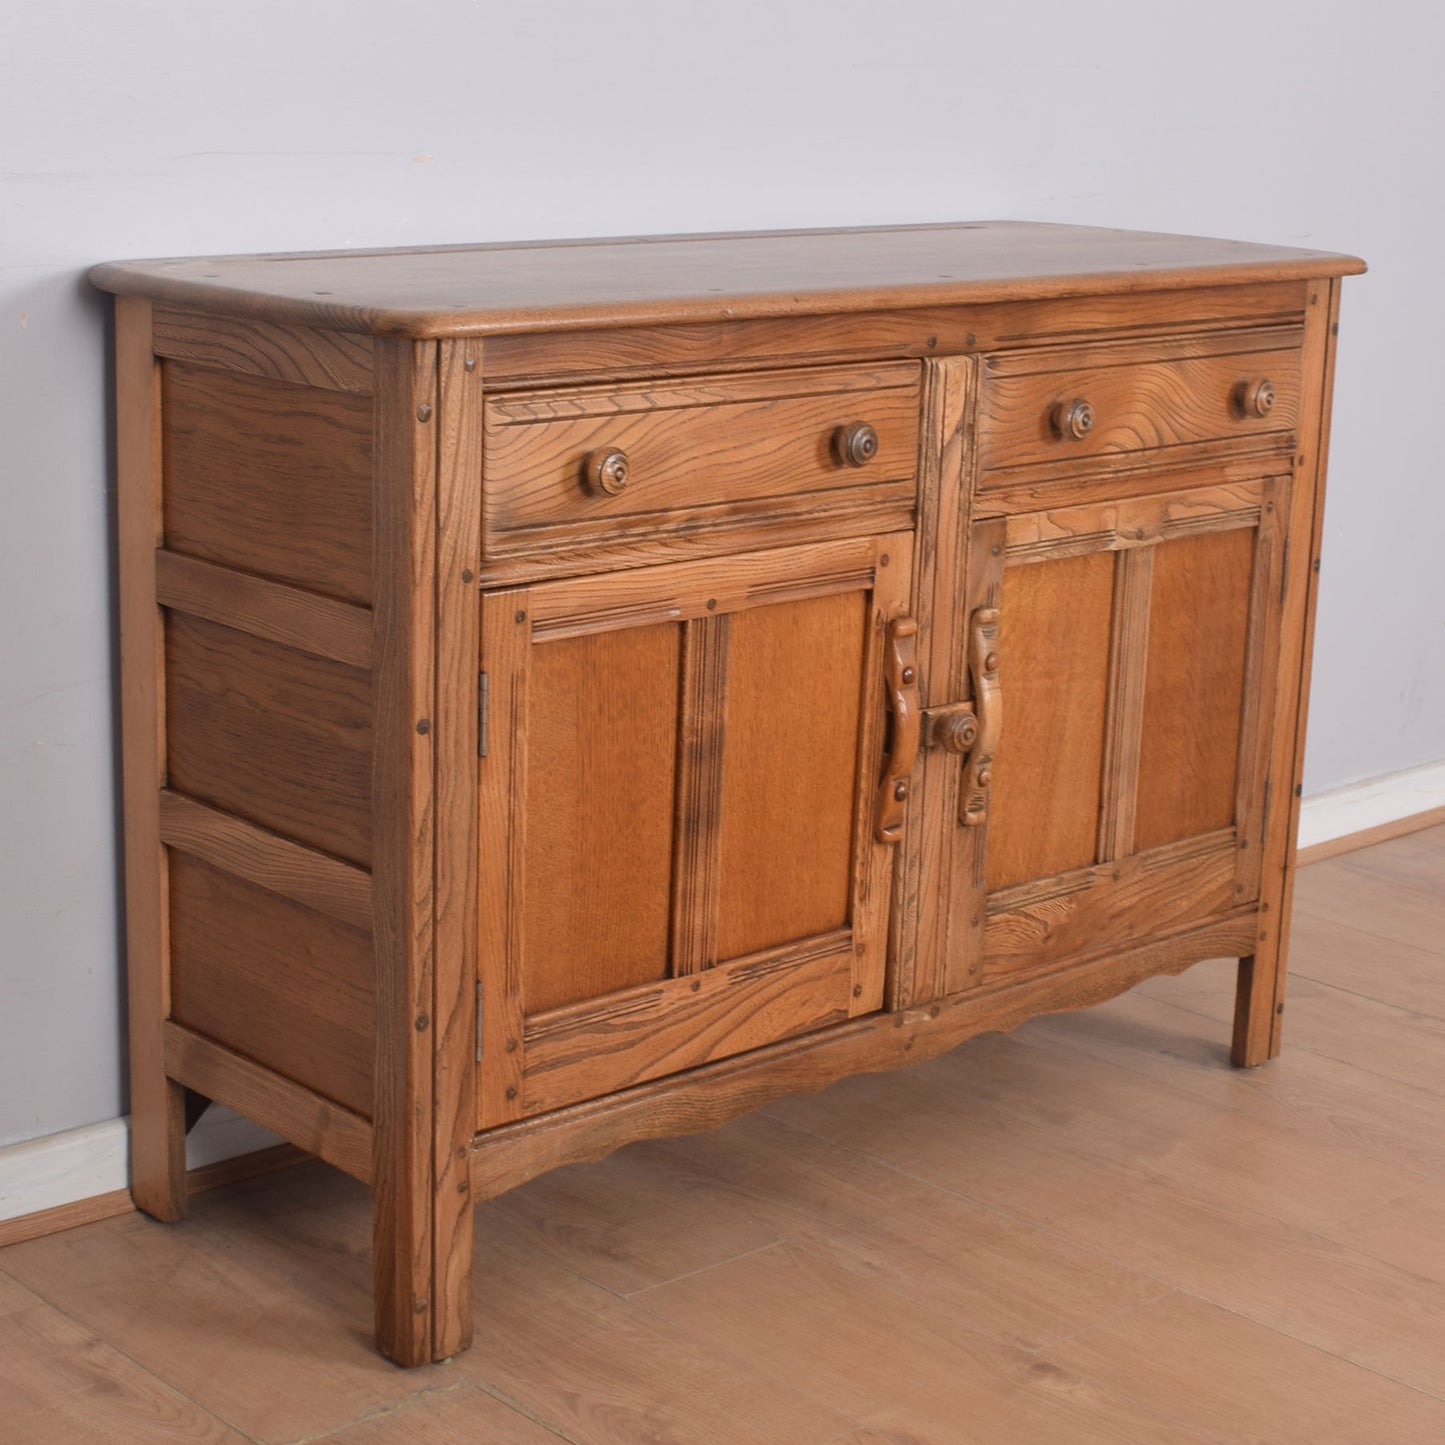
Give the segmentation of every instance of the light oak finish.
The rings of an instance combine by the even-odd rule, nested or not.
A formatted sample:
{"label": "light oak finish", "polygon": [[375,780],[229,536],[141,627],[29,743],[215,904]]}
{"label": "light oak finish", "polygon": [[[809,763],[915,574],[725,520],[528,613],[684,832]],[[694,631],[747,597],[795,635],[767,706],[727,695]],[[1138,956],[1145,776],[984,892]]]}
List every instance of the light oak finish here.
{"label": "light oak finish", "polygon": [[240,372],[214,371],[178,361],[162,361],[161,419],[165,471],[164,544],[173,551],[355,603],[371,603],[373,518],[370,488],[373,466],[372,404],[368,395],[273,380]]}
{"label": "light oak finish", "polygon": [[262,318],[321,329],[423,337],[510,334],[605,326],[844,314],[901,308],[1066,297],[1112,297],[1144,290],[1296,280],[1361,272],[1362,261],[1314,251],[1193,237],[1007,221],[982,223],[461,246],[402,251],[346,251],[295,255],[121,262],[95,267],[91,276],[104,289],[162,299],[202,313]]}
{"label": "light oak finish", "polygon": [[132,1121],[132,1190],[138,1206],[160,1220],[177,1220],[185,1213],[184,1094],[164,1068],[162,1027],[171,1010],[168,871],[159,824],[160,790],[167,777],[165,634],[156,592],[156,550],[163,533],[163,505],[160,374],[151,339],[151,303],[124,297],[116,306],[117,548],[121,572],[118,598],[121,671],[121,717],[126,896],[125,923],[130,1010],[128,1035]]}
{"label": "light oak finish", "polygon": [[228,567],[221,567],[162,549],[156,555],[157,597],[164,606],[328,659],[363,668],[369,666],[372,647],[372,616],[368,609],[280,584]]}
{"label": "light oak finish", "polygon": [[[813,1098],[777,1102],[726,1129],[622,1150],[603,1163],[551,1173],[477,1210],[479,1347],[439,1372],[399,1372],[367,1353],[352,1322],[368,1291],[369,1203],[364,1187],[315,1165],[194,1197],[184,1231],[118,1217],[0,1250],[0,1378],[11,1432],[33,1445],[116,1439],[447,1441],[837,1445],[844,1440],[955,1442],[961,1418],[981,1439],[1065,1445],[1126,1440],[1333,1440],[1355,1428],[1398,1445],[1433,1445],[1445,1428],[1438,1237],[1445,1180],[1439,1080],[1389,1078],[1414,1016],[1439,1017],[1444,905],[1421,871],[1445,852],[1439,828],[1428,852],[1375,848],[1303,870],[1294,940],[1294,985],[1313,988],[1311,1028],[1296,1020],[1279,1066],[1237,1074],[1222,1068],[1221,1026],[1232,1009],[1233,967],[1225,958],[1139,988],[1092,1011],[1057,1015],[910,1069],[848,1080]],[[1433,923],[1433,968],[1402,978],[1371,953],[1407,892]],[[1310,905],[1353,877],[1367,880],[1347,929],[1328,923]],[[1389,1022],[1356,1032],[1364,1003]]]}
{"label": "light oak finish", "polygon": [[166,1064],[170,1075],[208,1097],[234,1098],[250,1117],[296,1142],[298,1147],[366,1183],[371,1179],[372,1128],[369,1121],[282,1076],[170,1020],[165,1027]]}
{"label": "light oak finish", "polygon": [[941,1053],[960,1040],[1090,1004],[1217,954],[1241,959],[1234,1057],[1257,1063],[1277,1046],[1338,279],[1360,263],[1314,252],[1066,227],[993,224],[125,264],[96,269],[120,306],[121,576],[135,1048],[136,1198],[161,1218],[179,1213],[182,1086],[248,1113],[369,1182],[377,1343],[401,1364],[444,1359],[466,1348],[473,1326],[471,1204],[565,1163],[598,1158],[628,1141],[708,1128],[774,1099]]}

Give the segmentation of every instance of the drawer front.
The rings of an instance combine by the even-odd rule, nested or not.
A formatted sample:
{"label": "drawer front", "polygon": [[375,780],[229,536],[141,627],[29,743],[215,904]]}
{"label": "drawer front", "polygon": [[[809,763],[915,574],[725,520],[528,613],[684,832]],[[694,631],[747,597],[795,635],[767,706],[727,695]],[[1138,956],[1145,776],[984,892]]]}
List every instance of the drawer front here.
{"label": "drawer front", "polygon": [[1302,333],[1297,327],[1272,327],[1200,337],[1040,348],[985,357],[976,431],[981,488],[1002,488],[1041,470],[1072,469],[1127,454],[1188,447],[1226,453],[1287,444],[1298,422]]}
{"label": "drawer front", "polygon": [[[838,367],[499,395],[488,400],[485,415],[483,517],[485,559],[529,558],[554,560],[571,552],[615,555],[640,545],[733,531],[754,522],[791,521],[803,531],[851,516],[864,528],[882,511],[910,526],[916,486],[920,396],[920,367],[912,362],[866,367]],[[845,438],[861,423],[877,438],[848,459]]]}

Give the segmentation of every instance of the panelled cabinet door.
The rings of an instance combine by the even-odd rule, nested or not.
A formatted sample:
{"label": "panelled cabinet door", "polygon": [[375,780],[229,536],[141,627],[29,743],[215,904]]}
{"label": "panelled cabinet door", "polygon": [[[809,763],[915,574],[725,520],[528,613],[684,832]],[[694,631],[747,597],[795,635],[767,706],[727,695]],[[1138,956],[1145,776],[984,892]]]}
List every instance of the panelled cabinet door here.
{"label": "panelled cabinet door", "polygon": [[843,1020],[882,1005],[892,847],[877,836],[891,731],[887,657],[910,591],[911,534],[897,534],[648,568],[489,593],[482,600],[482,661],[486,716],[479,817],[480,1128],[545,1111]]}
{"label": "panelled cabinet door", "polygon": [[978,927],[958,930],[945,974],[953,991],[1052,968],[1146,936],[1160,936],[1254,903],[1259,893],[1267,766],[1289,479],[1284,475],[974,522],[964,640],[982,739],[965,765],[952,843],[956,895]]}

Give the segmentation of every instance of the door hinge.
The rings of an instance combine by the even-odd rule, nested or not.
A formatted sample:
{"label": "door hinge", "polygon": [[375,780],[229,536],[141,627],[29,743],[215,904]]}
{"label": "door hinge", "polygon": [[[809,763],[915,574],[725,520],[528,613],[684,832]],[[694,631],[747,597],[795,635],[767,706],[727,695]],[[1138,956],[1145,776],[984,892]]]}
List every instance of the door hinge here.
{"label": "door hinge", "polygon": [[478,979],[476,986],[476,1027],[475,1060],[478,1064],[482,1061],[483,1047],[484,995],[481,981]]}
{"label": "door hinge", "polygon": [[488,755],[488,705],[489,689],[488,674],[484,671],[479,672],[477,703],[478,708],[477,721],[477,748],[478,756],[484,758]]}
{"label": "door hinge", "polygon": [[1288,592],[1291,539],[1286,537],[1283,549],[1282,572],[1280,594],[1280,601],[1282,605]]}
{"label": "door hinge", "polygon": [[[1267,835],[1271,801],[1271,793],[1272,779],[1266,778],[1264,785],[1262,807],[1261,834]],[[1263,844],[1263,836],[1260,843]]]}

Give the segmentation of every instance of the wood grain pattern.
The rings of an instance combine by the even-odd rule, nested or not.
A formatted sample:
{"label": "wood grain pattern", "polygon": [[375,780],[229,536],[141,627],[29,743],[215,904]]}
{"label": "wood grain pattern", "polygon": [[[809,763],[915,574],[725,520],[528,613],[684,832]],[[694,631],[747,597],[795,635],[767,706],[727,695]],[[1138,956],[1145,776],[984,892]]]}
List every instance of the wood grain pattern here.
{"label": "wood grain pattern", "polygon": [[[997,223],[798,235],[677,238],[110,266],[96,280],[144,298],[121,309],[123,653],[165,752],[136,765],[138,838],[167,868],[168,903],[144,867],[132,877],[142,940],[175,944],[175,984],[141,966],[138,1100],[160,1212],[177,1207],[181,1092],[151,1046],[169,1029],[175,1061],[314,1138],[316,1102],[338,1111],[344,1151],[369,1150],[377,1342],[409,1365],[462,1350],[471,1336],[471,1195],[638,1137],[715,1122],[787,1089],[936,1053],[957,1038],[1098,998],[1217,950],[1242,959],[1233,1055],[1252,1063],[1276,1046],[1297,798],[1280,794],[1282,770],[1297,784],[1334,302],[1352,259],[1188,239]],[[1000,649],[1004,724],[998,760],[926,752],[904,780],[912,806],[898,850],[873,836],[881,766],[900,755],[884,701],[882,638],[913,610],[920,704],[962,706]],[[583,457],[604,446],[631,451],[629,485],[583,490]],[[840,427],[876,426],[883,455],[853,469],[834,451]],[[1098,420],[1063,442],[1053,411],[1082,395]],[[1001,606],[1003,631],[969,650],[975,612]],[[134,666],[165,625],[163,677]],[[1261,417],[1248,388],[1268,377],[1277,400]]]}
{"label": "wood grain pattern", "polygon": [[[373,853],[373,882],[376,995],[373,1196],[373,1260],[377,1348],[400,1364],[415,1365],[434,1359],[434,1339],[465,1332],[456,1296],[434,1298],[433,1094],[435,1037],[434,794],[436,760],[431,729],[435,692],[437,453],[438,354],[435,345],[376,343],[375,600],[372,790],[377,823]],[[435,1315],[443,1307],[457,1316],[438,1326]]]}
{"label": "wood grain pattern", "polygon": [[478,1128],[486,1128],[519,1117],[522,1108],[523,1040],[524,903],[529,820],[527,808],[530,719],[531,592],[521,589],[482,594],[481,659],[488,682],[488,754],[479,768],[477,825],[478,845]]}
{"label": "wood grain pattern", "polygon": [[[1101,807],[1096,857],[1102,863],[1134,853],[1137,812],[1140,783],[1140,750],[1145,725],[1143,708],[1149,642],[1153,572],[1157,548],[1134,548],[1120,555],[1115,572]],[[1184,719],[1187,725],[1198,726],[1197,713]]]}
{"label": "wood grain pattern", "polygon": [[[919,684],[921,705],[929,709],[965,699],[969,691],[961,624],[966,611],[957,601],[967,596],[965,574],[969,542],[968,455],[964,439],[972,408],[976,370],[969,359],[949,358],[925,364],[918,524],[910,614],[919,620]],[[948,920],[957,916],[957,901],[950,896],[947,908],[937,905],[952,889],[960,757],[936,747],[926,749],[916,770],[909,804],[914,819],[899,851],[891,927],[887,1007],[897,1009],[949,993],[946,979]]]}
{"label": "wood grain pattern", "polygon": [[737,611],[730,618],[728,687],[723,712],[724,747],[720,817],[717,947],[719,958],[734,958],[844,926],[849,920],[865,645],[871,622],[866,594],[856,591]]}
{"label": "wood grain pattern", "polygon": [[372,617],[368,609],[161,549],[155,555],[157,599],[163,606],[287,646],[359,668],[370,668],[372,645]]}
{"label": "wood grain pattern", "polygon": [[684,624],[674,837],[673,888],[670,955],[672,976],[679,977],[713,967],[719,960],[717,940],[721,854],[720,814],[723,794],[724,720],[730,618],[713,615]]}
{"label": "wood grain pattern", "polygon": [[374,981],[369,930],[351,926],[208,865],[178,850],[172,852],[170,872],[174,1020],[369,1118],[373,1089]]}
{"label": "wood grain pattern", "polygon": [[[983,489],[1008,483],[1007,469],[1046,461],[1061,467],[1107,454],[1174,447],[1211,440],[1253,444],[1271,432],[1292,433],[1298,420],[1300,373],[1298,337],[1275,338],[1272,348],[1248,344],[1254,332],[1240,338],[1238,354],[1216,354],[1231,343],[1228,335],[1172,345],[1167,359],[1137,360],[1142,344],[1124,343],[1081,349],[1075,357],[1046,348],[1020,365],[1007,355],[985,358],[979,403],[978,446]],[[1092,430],[1083,438],[1061,437],[1052,424],[1055,408],[1078,398],[1090,402],[1094,418]],[[1242,384],[1264,376],[1275,384],[1276,402],[1267,417],[1245,414],[1236,399]]]}
{"label": "wood grain pattern", "polygon": [[163,789],[160,799],[160,829],[164,843],[234,876],[365,932],[370,930],[372,916],[371,879],[366,872],[174,792]]}
{"label": "wood grain pattern", "polygon": [[990,890],[1094,862],[1101,794],[1114,581],[1114,559],[1102,551],[1005,570],[1000,607],[1000,674],[1006,720],[995,761],[987,849],[987,879]]}
{"label": "wood grain pattern", "polygon": [[1294,484],[1290,492],[1287,534],[1293,543],[1284,576],[1277,654],[1288,663],[1279,668],[1273,713],[1282,723],[1275,730],[1267,771],[1273,788],[1280,789],[1275,825],[1266,838],[1261,865],[1261,925],[1253,954],[1241,959],[1231,1057],[1237,1066],[1253,1066],[1277,1055],[1280,1047],[1300,793],[1302,782],[1314,624],[1323,529],[1323,514],[1340,286],[1339,279],[1309,287],[1303,363],[1304,390]]}
{"label": "wood grain pattern", "polygon": [[204,1095],[246,1115],[308,1153],[322,1159],[365,1183],[372,1178],[372,1126],[366,1118],[233,1050],[178,1023],[165,1024],[166,1062],[173,1076]]}
{"label": "wood grain pattern", "polygon": [[923,1061],[980,1032],[1008,1031],[1039,1013],[1079,1009],[1109,998],[1157,972],[1178,972],[1201,958],[1233,954],[1249,943],[1252,919],[1236,917],[1112,953],[1084,967],[937,1001],[925,1007],[857,1018],[827,1030],[759,1050],[479,1135],[473,1153],[473,1194],[478,1200],[490,1198],[564,1164],[602,1158],[625,1143],[712,1128],[786,1094],[812,1092],[848,1074],[883,1070]]}
{"label": "wood grain pattern", "polygon": [[522,1002],[528,1014],[667,976],[681,637],[676,625],[656,625],[538,644],[530,659],[523,933]]}
{"label": "wood grain pattern", "polygon": [[14,1280],[0,1276],[0,1390],[6,1402],[6,1430],[14,1441],[63,1445],[90,1440],[140,1440],[208,1445],[243,1445],[245,1438],[174,1387],[139,1365],[119,1346],[103,1340]]}
{"label": "wood grain pattern", "polygon": [[[485,341],[490,385],[504,388],[585,378],[602,372],[611,377],[668,372],[679,374],[725,366],[732,371],[776,365],[781,359],[811,364],[906,357],[943,359],[1060,336],[1060,308],[1056,301],[1019,301],[870,311],[839,315],[740,319],[661,326],[629,325],[608,328],[495,335]],[[1080,297],[1070,302],[1067,330],[1097,338],[1240,328],[1244,324],[1298,324],[1304,313],[1306,282],[1298,281]]]}
{"label": "wood grain pattern", "polygon": [[537,638],[557,638],[663,622],[681,622],[715,613],[726,614],[745,607],[777,605],[827,594],[857,590],[874,582],[879,555],[911,552],[911,534],[903,533],[856,537],[805,546],[789,546],[717,560],[675,563],[661,568],[622,571],[536,586],[527,592],[533,631]]}
{"label": "wood grain pattern", "polygon": [[[294,1439],[323,1430],[395,1441],[510,1440],[505,1414],[471,1415],[486,1388],[555,1433],[617,1445],[729,1435],[760,1442],[952,1440],[958,1418],[985,1438],[1048,1445],[1201,1438],[1331,1441],[1340,1421],[1365,1421],[1382,1440],[1432,1442],[1442,1433],[1445,1404],[1398,1378],[1438,1381],[1441,1366],[1439,1236],[1445,1157],[1437,1095],[1394,1078],[1430,1058],[1417,1016],[1440,996],[1441,898],[1428,896],[1436,970],[1383,968],[1367,942],[1394,921],[1400,879],[1361,893],[1348,930],[1295,931],[1292,974],[1301,983],[1327,949],[1333,987],[1301,990],[1287,1067],[1231,1075],[1220,1067],[1220,1031],[1232,998],[1232,968],[1222,959],[1143,985],[1098,1009],[1038,1020],[1012,1037],[982,1038],[926,1065],[847,1081],[821,1095],[777,1102],[726,1129],[623,1149],[604,1164],[559,1171],[480,1209],[477,1308],[488,1344],[448,1367],[447,1389],[369,1358],[355,1323],[364,1306],[369,1199],[350,1179],[318,1165],[211,1196],[183,1232],[117,1219],[0,1253],[0,1269],[82,1326],[83,1338],[54,1338],[22,1315],[5,1343],[8,1421],[29,1445],[77,1445],[104,1436],[116,1399],[100,1344],[112,1345],[196,1402],[264,1439]],[[1305,870],[1299,881],[1326,897],[1343,866]],[[1391,990],[1377,1026],[1355,1026],[1379,986]],[[14,1408],[33,1388],[41,1406],[33,1432]],[[1310,1049],[1351,1041],[1351,1064]],[[1081,1210],[1091,1216],[1085,1239],[1067,1239]],[[804,1340],[810,1368],[800,1375],[793,1338]]]}
{"label": "wood grain pattern", "polygon": [[1188,846],[1141,851],[1127,858],[992,892],[985,934],[984,978],[997,979],[1017,972],[1050,967],[1196,920],[1214,917],[1236,906],[1234,841],[1231,831],[1189,841]]}
{"label": "wood grain pattern", "polygon": [[1141,719],[1136,815],[1136,843],[1141,850],[1235,824],[1236,785],[1243,719],[1249,610],[1239,602],[1250,597],[1257,536],[1253,529],[1237,528],[1161,543],[1155,550]]}
{"label": "wood grain pattern", "polygon": [[138,1207],[161,1220],[175,1220],[185,1213],[183,1091],[166,1077],[160,1028],[170,1009],[169,912],[166,858],[159,831],[158,795],[166,774],[166,686],[162,616],[155,599],[155,554],[161,531],[162,494],[159,378],[151,343],[151,308],[148,302],[126,299],[116,305],[117,518],[125,882],[132,1191]]}
{"label": "wood grain pattern", "polygon": [[1299,249],[1093,228],[1004,221],[945,225],[474,246],[385,252],[346,251],[277,256],[111,263],[91,269],[95,285],[206,311],[337,330],[413,336],[492,334],[646,323],[667,324],[991,302],[1132,293],[1145,289],[1282,281],[1363,271],[1359,260]]}
{"label": "wood grain pattern", "polygon": [[[918,370],[908,363],[888,368],[834,368],[758,374],[706,382],[691,381],[507,395],[489,402],[485,450],[484,550],[489,559],[507,554],[508,535],[520,532],[530,552],[551,544],[594,542],[680,529],[694,532],[708,523],[708,508],[723,508],[717,520],[727,523],[736,515],[723,505],[807,495],[811,514],[827,510],[834,500],[852,506],[848,493],[864,485],[908,493],[917,462]],[[628,460],[626,487],[616,495],[595,494],[582,485],[583,461],[601,448],[622,450]],[[858,419],[868,421],[878,433],[878,454],[861,468],[845,465],[834,450],[835,432]]]}
{"label": "wood grain pattern", "polygon": [[492,545],[482,565],[482,578],[487,587],[578,576],[590,573],[684,561],[701,557],[724,557],[782,546],[895,532],[912,527],[916,488],[912,479],[897,482],[861,483],[822,495],[810,492],[639,514],[605,527],[589,522],[568,523],[512,534]]}
{"label": "wood grain pattern", "polygon": [[538,1114],[702,1065],[716,1059],[843,1021],[850,1014],[853,960],[849,931],[836,930],[812,940],[720,964],[696,975],[618,992],[602,1007],[563,1009],[527,1019],[525,1114]]}
{"label": "wood grain pattern", "polygon": [[154,343],[157,356],[190,362],[205,369],[244,373],[316,388],[370,394],[373,389],[373,348],[368,337],[341,332],[289,327],[256,320],[248,321],[190,314],[177,308],[157,306],[154,321]]}
{"label": "wood grain pattern", "polygon": [[172,613],[166,632],[167,696],[166,700],[170,787],[217,808],[363,867],[370,863],[372,850],[372,678],[369,672],[298,651],[195,617]]}
{"label": "wood grain pattern", "polygon": [[1099,498],[1100,487],[1087,505],[1010,516],[1007,521],[1007,545],[1010,564],[1089,554],[1103,549],[1123,551],[1169,539],[1209,533],[1233,526],[1258,526],[1267,490],[1273,478],[1255,475],[1226,485],[1153,495]]}
{"label": "wood grain pattern", "polygon": [[433,1354],[446,1358],[467,1348],[471,1341],[473,1228],[468,1159],[476,1118],[478,852],[476,822],[479,729],[476,683],[479,654],[480,602],[475,584],[480,562],[480,489],[475,464],[481,444],[483,374],[478,343],[445,341],[439,345],[436,539],[435,784],[435,858],[434,1073],[433,1092],[434,1178],[433,1273],[439,1306],[433,1315]]}
{"label": "wood grain pattern", "polygon": [[182,361],[162,364],[165,485],[164,545],[172,550],[360,604],[371,602],[372,498],[372,403],[368,397],[250,376],[211,371]]}

